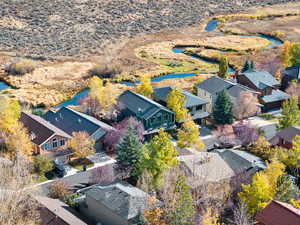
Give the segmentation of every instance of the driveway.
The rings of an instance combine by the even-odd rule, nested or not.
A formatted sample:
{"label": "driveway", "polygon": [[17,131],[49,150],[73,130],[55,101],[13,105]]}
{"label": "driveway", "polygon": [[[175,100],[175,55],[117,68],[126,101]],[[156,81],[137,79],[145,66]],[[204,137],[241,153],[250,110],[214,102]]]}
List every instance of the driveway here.
{"label": "driveway", "polygon": [[258,117],[252,117],[248,119],[248,120],[250,124],[251,125],[256,127],[259,128],[264,131],[265,136],[267,140],[269,140],[275,136],[277,131],[277,126],[278,122],[263,120],[262,118]]}

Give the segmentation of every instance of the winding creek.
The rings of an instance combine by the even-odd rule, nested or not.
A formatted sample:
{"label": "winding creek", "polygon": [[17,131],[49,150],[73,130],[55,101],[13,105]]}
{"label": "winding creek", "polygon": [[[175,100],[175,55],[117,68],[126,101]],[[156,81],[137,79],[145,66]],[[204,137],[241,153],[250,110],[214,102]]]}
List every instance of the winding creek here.
{"label": "winding creek", "polygon": [[[159,82],[164,80],[173,79],[179,79],[188,77],[192,77],[198,75],[195,73],[174,73],[172,74],[168,74],[159,76],[152,79],[152,82]],[[82,99],[88,96],[89,89],[86,89],[78,93],[72,98],[55,107],[60,109],[60,107],[74,105],[78,105],[80,99]],[[272,43],[266,48],[273,48],[282,45],[283,43],[282,41],[274,37],[262,34],[258,34],[260,35],[241,35],[239,36],[256,37],[260,37],[266,39]],[[207,32],[216,32],[216,31],[218,24],[218,20],[214,19],[208,22],[205,28],[206,33]],[[218,62],[214,60],[201,57],[195,54],[194,55],[190,55],[186,54],[189,56],[205,62],[211,64],[218,64]],[[185,54],[184,51],[189,47],[193,47],[191,46],[175,46],[172,50],[174,53],[179,54]],[[11,87],[4,82],[0,82],[0,91],[1,91]],[[121,83],[128,86],[134,86],[138,84],[139,82],[133,83],[135,82],[129,82],[125,81]],[[228,70],[229,74],[235,72],[234,68],[230,66]]]}

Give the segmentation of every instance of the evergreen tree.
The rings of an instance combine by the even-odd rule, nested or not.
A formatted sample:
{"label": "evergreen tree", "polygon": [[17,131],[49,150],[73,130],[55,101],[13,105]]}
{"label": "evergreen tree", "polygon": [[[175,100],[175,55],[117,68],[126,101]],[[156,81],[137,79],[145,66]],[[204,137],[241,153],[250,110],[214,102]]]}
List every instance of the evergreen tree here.
{"label": "evergreen tree", "polygon": [[233,105],[229,96],[226,90],[222,90],[224,91],[219,92],[215,104],[214,102],[213,113],[213,118],[216,124],[219,125],[232,124],[233,122]]}
{"label": "evergreen tree", "polygon": [[291,97],[290,99],[286,100],[283,104],[282,112],[282,116],[280,120],[279,121],[279,128],[282,129],[287,128],[285,127],[296,125],[300,125],[300,112],[298,108],[298,101],[297,97]]}
{"label": "evergreen tree", "polygon": [[142,155],[142,144],[133,127],[130,125],[128,129],[120,143],[117,148],[117,160],[122,169],[131,169],[131,175],[135,175],[139,163]]}
{"label": "evergreen tree", "polygon": [[228,62],[228,58],[226,56],[222,56],[219,63],[219,69],[218,76],[222,78],[228,78],[228,69],[229,67]]}
{"label": "evergreen tree", "polygon": [[187,118],[188,114],[188,110],[184,107],[186,100],[186,99],[182,91],[175,87],[172,90],[169,94],[167,98],[167,107],[176,113],[176,121],[178,122],[183,120]]}
{"label": "evergreen tree", "polygon": [[141,78],[141,84],[137,86],[137,92],[142,95],[147,96],[145,97],[151,98],[153,91],[153,90],[150,77],[146,76],[145,76]]}
{"label": "evergreen tree", "polygon": [[291,56],[291,65],[294,66],[300,66],[300,43],[296,43],[292,44],[292,45],[289,52]]}
{"label": "evergreen tree", "polygon": [[295,197],[299,196],[300,192],[298,188],[293,182],[291,178],[286,175],[282,175],[278,180],[277,185],[277,192],[275,198],[277,200],[284,202],[288,202],[292,199],[297,198]]}
{"label": "evergreen tree", "polygon": [[176,183],[175,190],[176,194],[175,195],[174,201],[175,205],[174,206],[174,210],[171,214],[170,223],[170,225],[191,225],[195,224],[195,208],[193,205],[193,199],[191,195],[191,188],[190,186],[186,184],[186,178],[183,176],[179,176]]}
{"label": "evergreen tree", "polygon": [[163,183],[162,176],[165,170],[173,166],[177,165],[178,162],[176,156],[177,158],[178,153],[171,140],[170,135],[166,133],[163,129],[160,129],[159,134],[154,137],[150,142],[145,145],[143,150],[144,152],[139,168],[139,174],[142,174],[146,169],[152,175],[154,182],[154,186],[158,187]]}
{"label": "evergreen tree", "polygon": [[254,62],[251,60],[246,60],[244,65],[241,71],[242,73],[247,71],[251,71],[255,69],[254,66]]}

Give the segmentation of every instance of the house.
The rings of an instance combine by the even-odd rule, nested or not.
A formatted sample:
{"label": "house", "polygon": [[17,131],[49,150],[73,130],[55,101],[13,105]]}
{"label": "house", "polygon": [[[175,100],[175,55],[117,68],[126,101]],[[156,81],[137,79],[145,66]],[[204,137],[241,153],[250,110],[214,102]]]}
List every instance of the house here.
{"label": "house", "polygon": [[278,132],[277,133],[270,141],[271,144],[274,145],[278,145],[284,148],[285,148],[289,149],[293,147],[292,144],[292,143],[296,136],[300,136],[300,126],[289,126]]}
{"label": "house", "polygon": [[46,197],[38,196],[33,197],[35,198],[35,199],[38,203],[38,211],[40,216],[40,220],[39,224],[44,225],[86,225],[89,224],[82,220],[76,211],[61,201],[57,199],[54,199]]}
{"label": "house", "polygon": [[105,225],[127,225],[132,223],[143,211],[146,207],[148,199],[148,194],[137,188],[125,182],[116,182],[106,185],[96,184],[91,187],[85,191],[85,196],[79,204],[80,212],[92,220],[95,225],[99,223]]}
{"label": "house", "polygon": [[292,205],[278,201],[273,200],[273,201],[266,206],[256,217],[256,220],[259,225],[296,225],[300,224],[300,210],[293,207]]}
{"label": "house", "polygon": [[31,140],[34,144],[34,154],[40,154],[56,153],[67,149],[66,142],[73,137],[67,133],[59,128],[55,126],[46,120],[39,116],[23,112],[21,114],[20,121],[28,131]]}
{"label": "house", "polygon": [[218,93],[224,90],[226,90],[230,97],[233,103],[234,103],[243,91],[249,91],[256,96],[258,95],[258,92],[257,92],[250,88],[243,85],[237,83],[235,80],[223,79],[217,76],[213,76],[200,83],[196,85],[197,91],[197,95],[201,98],[205,99],[209,102],[203,108],[205,112],[211,113],[213,108],[213,106],[217,98]]}
{"label": "house", "polygon": [[279,108],[282,106],[282,102],[290,97],[289,95],[278,89],[280,88],[280,84],[269,72],[265,71],[259,71],[253,70],[251,71],[247,71],[238,75],[236,78],[238,83],[246,86],[258,92],[259,92],[258,98],[260,103],[264,106],[262,111],[267,111],[273,109]]}
{"label": "house", "polygon": [[[188,110],[193,119],[199,123],[201,123],[201,120],[207,118],[209,115],[209,113],[204,111],[205,105],[209,103],[208,99],[201,98],[187,91],[183,90],[181,90],[182,93],[185,97],[185,103],[184,107]],[[168,87],[163,87],[154,89],[154,100],[161,104],[165,106],[167,106],[167,100],[168,96],[174,87],[166,86]]]}
{"label": "house", "polygon": [[296,81],[299,82],[300,80],[300,66],[291,66],[293,67],[289,67],[282,71],[281,76],[281,88],[282,90],[286,90],[289,86],[292,81]]}
{"label": "house", "polygon": [[114,129],[106,123],[100,121],[93,117],[83,113],[79,112],[67,107],[62,107],[56,112],[50,110],[42,117],[47,121],[57,128],[63,131],[72,137],[73,132],[87,132],[90,137],[95,140],[96,144],[96,150],[100,150],[103,145],[103,140],[108,131]]}
{"label": "house", "polygon": [[120,119],[131,116],[134,116],[143,123],[145,130],[145,134],[156,133],[160,128],[171,129],[175,127],[175,114],[167,108],[152,100],[146,97],[129,90],[127,90],[120,95],[118,101],[124,108],[122,111],[122,115]]}

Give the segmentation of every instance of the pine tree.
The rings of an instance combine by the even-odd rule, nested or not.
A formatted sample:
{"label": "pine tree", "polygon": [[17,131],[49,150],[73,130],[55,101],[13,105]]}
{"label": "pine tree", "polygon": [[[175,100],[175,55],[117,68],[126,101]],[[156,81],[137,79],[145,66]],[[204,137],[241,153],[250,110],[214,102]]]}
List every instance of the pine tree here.
{"label": "pine tree", "polygon": [[291,44],[287,39],[284,43],[284,45],[281,58],[282,59],[282,63],[284,67],[289,67],[291,64],[291,53],[290,55]]}
{"label": "pine tree", "polygon": [[292,44],[292,45],[289,52],[290,52],[291,58],[291,65],[294,66],[300,66],[300,43],[296,43]]}
{"label": "pine tree", "polygon": [[131,169],[131,174],[134,175],[136,174],[138,165],[140,161],[142,154],[142,144],[133,127],[129,126],[127,131],[124,136],[117,148],[117,160],[122,169]]}
{"label": "pine tree", "polygon": [[169,94],[167,98],[167,107],[173,111],[176,115],[176,121],[178,122],[184,120],[188,117],[188,110],[184,107],[185,105],[186,99],[182,91],[175,87],[172,90]]}
{"label": "pine tree", "polygon": [[153,90],[150,77],[149,76],[145,76],[141,78],[141,84],[137,86],[137,92],[142,95],[147,96],[145,97],[151,98],[153,91]]}
{"label": "pine tree", "polygon": [[222,78],[228,78],[228,69],[229,67],[228,62],[228,58],[226,56],[222,56],[219,63],[219,69],[218,76]]}
{"label": "pine tree", "polygon": [[155,186],[158,187],[163,184],[162,176],[165,170],[178,164],[177,158],[178,153],[171,140],[170,135],[166,133],[163,129],[160,129],[159,134],[154,137],[150,142],[145,145],[143,150],[144,152],[143,157],[140,164],[139,170],[139,174],[146,170],[150,172],[153,177]]}
{"label": "pine tree", "polygon": [[200,137],[200,134],[199,129],[196,125],[194,121],[190,118],[190,119],[185,121],[182,126],[180,130],[179,128],[178,135],[178,139],[177,143],[180,148],[194,148],[198,150],[200,150],[204,148],[205,146],[203,142]]}
{"label": "pine tree", "polygon": [[282,129],[287,128],[285,127],[296,125],[300,125],[300,112],[298,108],[298,101],[297,97],[291,97],[290,99],[286,100],[283,104],[282,112],[282,116],[280,120],[279,121],[279,128]]}
{"label": "pine tree", "polygon": [[174,206],[174,210],[171,214],[171,218],[170,225],[191,225],[195,224],[195,208],[193,205],[193,199],[191,195],[191,188],[190,186],[186,184],[186,178],[183,176],[179,176],[176,183],[175,188],[175,192],[176,192],[174,201],[175,205]]}
{"label": "pine tree", "polygon": [[247,71],[251,71],[255,69],[254,66],[254,62],[251,60],[246,60],[244,65],[241,71],[243,73]]}
{"label": "pine tree", "polygon": [[233,122],[233,105],[229,96],[226,90],[222,90],[224,91],[219,92],[215,104],[214,102],[213,113],[213,118],[216,124],[219,125],[232,124]]}

